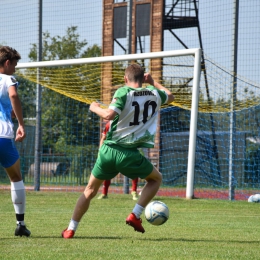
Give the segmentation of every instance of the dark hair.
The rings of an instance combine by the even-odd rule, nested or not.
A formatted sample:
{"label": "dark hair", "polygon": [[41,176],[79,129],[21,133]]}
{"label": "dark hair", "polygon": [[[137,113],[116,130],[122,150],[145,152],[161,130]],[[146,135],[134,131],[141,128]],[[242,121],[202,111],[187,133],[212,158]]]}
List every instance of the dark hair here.
{"label": "dark hair", "polygon": [[133,64],[129,65],[125,71],[125,75],[131,83],[132,82],[136,82],[141,83],[143,82],[144,74],[144,69],[138,64]]}
{"label": "dark hair", "polygon": [[8,46],[1,46],[0,49],[0,66],[3,66],[6,61],[9,60],[12,62],[13,60],[17,60],[17,61],[21,59],[21,57],[19,53],[14,49]]}

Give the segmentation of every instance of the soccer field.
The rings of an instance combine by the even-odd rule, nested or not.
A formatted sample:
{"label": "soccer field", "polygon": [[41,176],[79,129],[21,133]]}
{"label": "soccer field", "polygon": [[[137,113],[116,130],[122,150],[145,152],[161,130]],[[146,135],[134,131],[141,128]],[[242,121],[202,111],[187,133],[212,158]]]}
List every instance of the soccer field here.
{"label": "soccer field", "polygon": [[93,199],[90,209],[81,222],[74,238],[70,240],[61,239],[61,232],[68,224],[76,201],[81,193],[73,192],[37,192],[31,191],[27,192],[27,202],[26,223],[32,234],[30,238],[14,236],[15,218],[9,190],[0,191],[1,200],[0,213],[1,224],[0,243],[0,259],[105,259],[124,259],[128,260],[135,259],[149,259],[153,260],[161,259],[259,259],[260,233],[260,215],[259,204],[249,203],[245,201],[231,201],[195,199],[190,201],[178,198],[156,197],[155,200],[160,200],[167,204],[170,210],[170,218],[163,226],[152,226],[143,218],[143,225],[146,231],[144,234],[136,232],[129,226],[125,224],[125,219],[132,209],[135,203],[129,195],[109,194],[109,199],[105,200]]}

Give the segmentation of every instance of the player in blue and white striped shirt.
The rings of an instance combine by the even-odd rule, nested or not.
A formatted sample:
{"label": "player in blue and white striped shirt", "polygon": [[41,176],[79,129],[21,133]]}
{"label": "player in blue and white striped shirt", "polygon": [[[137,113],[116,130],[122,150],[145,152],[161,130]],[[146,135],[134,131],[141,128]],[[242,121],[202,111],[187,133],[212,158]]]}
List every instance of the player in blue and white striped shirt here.
{"label": "player in blue and white striped shirt", "polygon": [[12,75],[15,71],[16,64],[21,58],[20,54],[13,48],[6,46],[2,46],[0,49],[0,163],[4,168],[8,175],[11,183],[11,195],[16,215],[17,225],[15,232],[15,236],[30,236],[31,232],[26,227],[24,222],[25,204],[25,189],[20,169],[20,164],[19,155],[14,143],[14,135],[12,119],[12,115],[16,117],[18,121],[18,128],[16,134],[15,141],[22,142],[26,135],[24,126],[21,103],[17,91],[18,83]]}

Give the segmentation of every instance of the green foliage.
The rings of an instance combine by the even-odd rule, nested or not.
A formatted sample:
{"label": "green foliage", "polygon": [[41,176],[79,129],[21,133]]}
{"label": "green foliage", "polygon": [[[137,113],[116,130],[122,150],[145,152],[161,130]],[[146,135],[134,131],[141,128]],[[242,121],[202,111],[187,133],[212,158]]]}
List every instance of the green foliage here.
{"label": "green foliage", "polygon": [[250,184],[254,188],[259,188],[260,178],[260,152],[259,145],[251,144],[250,143],[247,147],[245,162],[245,183]]}
{"label": "green foliage", "polygon": [[[84,68],[84,74],[80,66],[74,66],[70,68],[74,70],[70,75],[59,67],[50,67],[42,69],[42,74],[45,75],[42,85],[50,87],[55,86],[59,93],[59,86],[63,88],[68,86],[67,93],[61,94],[47,88],[43,88],[42,95],[42,136],[44,151],[48,151],[50,148],[56,153],[71,153],[77,146],[82,147],[91,139],[93,144],[98,145],[99,133],[99,124],[98,117],[88,114],[89,105],[80,102],[68,97],[71,91],[76,93],[76,88],[82,89],[82,81],[94,81],[92,88],[94,89],[98,100],[100,96],[100,64],[87,66],[95,66],[96,73],[87,72],[92,70]],[[89,47],[86,40],[80,41],[76,26],[71,26],[66,31],[65,36],[52,36],[47,32],[43,33],[43,43],[42,60],[71,59],[77,58],[96,57],[101,56],[101,50],[99,46],[95,45]],[[31,61],[37,61],[37,44],[33,44],[29,56]],[[36,70],[31,70],[30,73],[36,77]],[[52,77],[47,77],[51,73]]]}
{"label": "green foliage", "polygon": [[99,120],[97,116],[93,114],[89,114],[89,105],[82,103],[66,97],[62,95],[54,93],[54,95],[50,90],[47,97],[47,93],[43,101],[43,105],[46,109],[44,111],[42,118],[43,133],[42,136],[44,145],[49,147],[60,152],[71,149],[66,147],[75,146],[81,146],[90,142],[98,145],[99,133]]}
{"label": "green foliage", "polygon": [[[70,176],[76,180],[78,180],[79,185],[85,184],[87,183],[92,169],[94,165],[94,163],[98,154],[98,147],[97,145],[87,144],[83,146],[67,145],[63,144],[63,145],[58,142],[55,145],[55,151],[58,153],[66,153],[70,162],[70,167],[69,172]],[[66,150],[63,148],[66,147]]]}
{"label": "green foliage", "polygon": [[[85,39],[81,41],[79,39],[80,36],[77,32],[77,26],[72,26],[67,28],[65,36],[59,36],[59,35],[51,37],[50,32],[43,32],[43,44],[42,59],[43,61],[56,60],[60,60],[80,58],[91,57],[97,57],[101,56],[101,49],[96,45],[91,46],[84,50],[88,43]],[[37,44],[32,44],[31,50],[29,54],[30,61],[37,61],[37,52],[38,48]]]}
{"label": "green foliage", "polygon": [[18,75],[17,74],[16,78],[19,83],[18,92],[20,99],[22,103],[23,113],[23,117],[26,118],[35,118],[36,110],[36,89],[35,84],[28,80]]}

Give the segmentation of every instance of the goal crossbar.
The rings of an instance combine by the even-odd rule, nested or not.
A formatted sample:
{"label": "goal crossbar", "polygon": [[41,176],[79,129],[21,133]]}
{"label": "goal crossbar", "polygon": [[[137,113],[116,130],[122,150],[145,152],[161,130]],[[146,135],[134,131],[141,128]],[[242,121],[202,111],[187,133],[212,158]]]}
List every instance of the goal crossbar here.
{"label": "goal crossbar", "polygon": [[195,57],[198,55],[202,55],[198,53],[200,53],[200,49],[188,49],[184,50],[177,50],[169,51],[155,52],[136,54],[132,54],[112,56],[108,56],[89,58],[70,59],[64,60],[41,61],[37,62],[32,62],[20,63],[15,67],[18,69],[31,68],[50,67],[61,66],[72,65],[89,64],[94,63],[113,62],[124,61],[128,60],[149,59],[169,57],[178,56],[183,56],[194,55]]}

